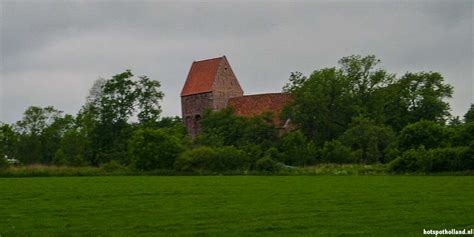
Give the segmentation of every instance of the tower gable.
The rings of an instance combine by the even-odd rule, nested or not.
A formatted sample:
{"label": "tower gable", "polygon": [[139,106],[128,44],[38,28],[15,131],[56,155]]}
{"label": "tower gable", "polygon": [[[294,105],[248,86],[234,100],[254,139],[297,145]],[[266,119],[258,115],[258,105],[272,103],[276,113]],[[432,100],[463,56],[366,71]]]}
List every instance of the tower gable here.
{"label": "tower gable", "polygon": [[225,56],[224,56],[217,70],[216,77],[213,84],[212,88],[213,98],[213,110],[219,110],[225,108],[227,105],[227,101],[231,98],[243,96],[243,91],[232,69]]}

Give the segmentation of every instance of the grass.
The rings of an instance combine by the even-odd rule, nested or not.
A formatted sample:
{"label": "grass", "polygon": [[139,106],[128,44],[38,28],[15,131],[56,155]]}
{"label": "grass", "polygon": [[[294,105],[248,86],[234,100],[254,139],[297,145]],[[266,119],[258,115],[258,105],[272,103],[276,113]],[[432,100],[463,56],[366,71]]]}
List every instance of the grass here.
{"label": "grass", "polygon": [[423,229],[474,228],[474,176],[468,176],[196,176],[192,177],[172,176],[167,177],[147,176],[103,176],[93,177],[0,178],[0,236],[68,236],[81,235],[96,236],[177,235],[220,236],[282,236],[293,235],[340,236],[421,236]]}

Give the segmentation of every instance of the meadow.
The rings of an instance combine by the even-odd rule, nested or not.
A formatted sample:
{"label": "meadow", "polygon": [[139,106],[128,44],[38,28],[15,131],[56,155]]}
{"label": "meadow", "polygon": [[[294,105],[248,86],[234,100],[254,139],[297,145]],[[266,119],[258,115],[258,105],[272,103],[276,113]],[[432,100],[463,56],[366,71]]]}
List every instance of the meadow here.
{"label": "meadow", "polygon": [[0,178],[0,236],[71,236],[84,235],[97,236],[174,235],[223,236],[284,236],[288,235],[339,236],[421,236],[423,229],[474,228],[474,176],[399,176],[168,176],[117,176]]}

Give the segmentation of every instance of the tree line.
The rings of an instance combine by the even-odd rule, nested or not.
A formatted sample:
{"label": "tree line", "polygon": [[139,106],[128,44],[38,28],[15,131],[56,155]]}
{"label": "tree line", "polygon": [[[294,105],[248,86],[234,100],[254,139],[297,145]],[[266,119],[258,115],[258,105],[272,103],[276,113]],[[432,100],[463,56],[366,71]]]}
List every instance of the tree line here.
{"label": "tree line", "polygon": [[[0,157],[14,158],[24,164],[35,164],[81,166],[100,166],[113,164],[139,170],[153,170],[160,169],[186,171],[277,171],[283,167],[310,166],[322,163],[338,163],[387,164],[393,172],[429,172],[474,170],[474,106],[461,118],[450,115],[450,105],[445,101],[453,96],[453,88],[445,82],[441,74],[436,72],[407,73],[398,76],[379,67],[380,61],[374,55],[364,56],[354,55],[340,59],[337,67],[319,69],[307,76],[297,72],[292,73],[283,91],[292,94],[292,99],[280,116],[267,113],[252,117],[236,116],[231,108],[215,111],[207,110],[201,120],[202,132],[195,140],[189,139],[180,117],[162,117],[160,103],[164,96],[160,89],[160,83],[145,76],[136,77],[128,70],[109,79],[100,79],[95,81],[83,106],[75,116],[65,114],[53,107],[31,107],[26,110],[21,120],[13,124],[2,123],[0,127]],[[282,135],[273,122],[273,116],[279,116],[282,121],[289,120],[295,129]]]}

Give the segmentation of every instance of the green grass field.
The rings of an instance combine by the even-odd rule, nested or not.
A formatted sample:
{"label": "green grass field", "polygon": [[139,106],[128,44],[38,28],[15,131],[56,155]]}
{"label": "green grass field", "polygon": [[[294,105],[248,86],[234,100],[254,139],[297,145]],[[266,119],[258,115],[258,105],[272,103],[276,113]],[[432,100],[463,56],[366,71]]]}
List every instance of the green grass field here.
{"label": "green grass field", "polygon": [[415,236],[421,236],[423,229],[474,228],[474,176],[254,176],[210,176],[168,177],[146,176],[114,176],[110,177],[58,177],[36,178],[0,178],[0,236],[56,236],[89,235],[93,236],[178,235],[244,236],[253,235],[306,235]]}

